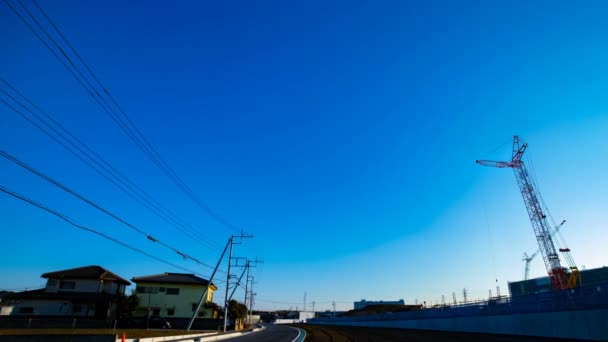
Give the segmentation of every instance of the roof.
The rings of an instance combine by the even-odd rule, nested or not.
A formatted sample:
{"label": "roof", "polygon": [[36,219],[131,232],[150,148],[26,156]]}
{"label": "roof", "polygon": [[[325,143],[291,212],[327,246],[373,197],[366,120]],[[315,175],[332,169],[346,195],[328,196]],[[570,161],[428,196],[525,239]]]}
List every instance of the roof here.
{"label": "roof", "polygon": [[42,274],[41,278],[62,279],[89,279],[111,281],[115,281],[122,284],[126,285],[130,285],[131,283],[123,278],[104,268],[100,266],[94,265],[90,265],[92,266],[87,266],[51,272],[46,273]]}
{"label": "roof", "polygon": [[193,274],[179,273],[164,273],[162,274],[153,275],[147,276],[135,277],[130,280],[136,283],[158,283],[181,284],[186,284],[199,285],[206,286],[209,282],[208,280],[199,277]]}

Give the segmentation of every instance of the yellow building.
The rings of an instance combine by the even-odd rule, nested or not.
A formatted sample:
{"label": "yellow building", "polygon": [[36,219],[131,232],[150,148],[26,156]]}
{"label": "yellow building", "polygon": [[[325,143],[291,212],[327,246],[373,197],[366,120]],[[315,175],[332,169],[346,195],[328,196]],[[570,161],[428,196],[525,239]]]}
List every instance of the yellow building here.
{"label": "yellow building", "polygon": [[[191,274],[173,273],[164,273],[164,274],[137,277],[131,278],[136,285],[136,295],[138,296],[140,308],[139,312],[143,314],[149,313],[150,317],[177,318],[191,318],[209,281]],[[218,306],[213,303],[213,293],[218,289],[215,285],[211,284],[204,303],[198,311],[198,317],[203,318],[218,318]]]}

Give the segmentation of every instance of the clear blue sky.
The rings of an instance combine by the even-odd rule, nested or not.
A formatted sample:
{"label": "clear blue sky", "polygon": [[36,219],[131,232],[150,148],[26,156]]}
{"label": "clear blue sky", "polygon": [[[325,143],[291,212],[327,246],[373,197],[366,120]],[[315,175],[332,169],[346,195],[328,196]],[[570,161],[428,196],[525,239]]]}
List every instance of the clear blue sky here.
{"label": "clear blue sky", "polygon": [[[511,135],[518,134],[526,139],[542,193],[557,220],[568,219],[563,231],[578,264],[589,268],[608,265],[606,225],[607,216],[608,88],[608,4],[599,0],[576,4],[564,1],[383,2],[185,1],[176,3],[105,1],[39,1],[154,146],[193,190],[226,218],[256,237],[235,248],[235,255],[265,260],[256,270],[257,307],[265,309],[302,307],[304,292],[317,309],[329,309],[334,299],[338,309],[350,309],[354,300],[436,301],[467,288],[472,298],[487,296],[487,290],[523,278],[522,252],[534,252],[536,244],[512,171],[475,166],[475,159],[509,159]],[[172,184],[117,127],[3,2],[0,6],[0,74],[184,220],[198,227],[214,245],[223,245],[231,232],[210,218]],[[176,270],[72,227],[35,208],[1,194],[0,289],[31,288],[42,284],[41,273],[97,263],[127,278]],[[0,103],[0,147],[81,192],[159,238],[212,265],[220,252],[202,246],[151,214]],[[187,262],[1,159],[1,184],[43,202],[83,223],[207,276],[212,270]],[[540,257],[532,263],[532,276],[545,274]]]}

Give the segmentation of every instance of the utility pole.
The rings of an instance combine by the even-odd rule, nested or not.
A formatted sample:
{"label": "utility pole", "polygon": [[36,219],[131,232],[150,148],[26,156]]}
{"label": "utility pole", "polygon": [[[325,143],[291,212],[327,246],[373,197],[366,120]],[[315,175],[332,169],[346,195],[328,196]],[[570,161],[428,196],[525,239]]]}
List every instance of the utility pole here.
{"label": "utility pole", "polygon": [[306,309],[307,300],[306,296],[307,298],[307,294],[305,291],[304,296],[304,303],[303,310],[305,313]]}
{"label": "utility pole", "polygon": [[[238,279],[237,283],[235,285],[228,299],[229,302],[233,297],[234,294],[236,290],[240,284],[243,277],[245,273],[248,269],[249,268],[250,260],[246,259],[246,265],[242,267],[244,267],[243,271]],[[237,262],[237,265],[234,266],[238,267],[239,266]],[[237,261],[239,260],[237,257]]]}
{"label": "utility pole", "polygon": [[467,301],[467,290],[465,287],[463,290],[463,303],[465,303],[466,305]]}
{"label": "utility pole", "polygon": [[229,245],[231,245],[232,239],[232,237],[231,237],[225,247],[208,282],[207,286],[204,291],[195,310],[194,309],[193,315],[187,327],[188,332],[191,328],[198,312],[204,301],[206,302],[206,298],[210,287],[212,284],[212,282],[216,273],[227,250]]}
{"label": "utility pole", "polygon": [[248,301],[249,291],[249,282],[252,277],[250,277],[250,268],[255,267],[257,267],[258,262],[259,263],[263,263],[263,260],[259,260],[256,256],[256,259],[252,261],[249,262],[247,269],[247,273],[245,291],[245,295],[243,303],[247,306],[249,314],[248,313],[248,318],[247,320],[248,324],[251,324],[250,315],[251,314],[249,309],[250,305]]}
{"label": "utility pole", "polygon": [[334,301],[332,301],[333,313],[334,318],[336,315],[336,302]]}
{"label": "utility pole", "polygon": [[[229,304],[228,299],[228,295],[231,275],[230,271],[231,271],[233,247],[234,244],[241,244],[243,238],[251,238],[254,236],[248,235],[244,235],[242,234],[237,236],[231,235],[229,242],[230,247],[228,267],[226,286],[225,296],[224,309],[224,324],[223,331],[226,332],[227,328],[227,318]],[[239,238],[239,242],[235,242],[235,238]]]}
{"label": "utility pole", "polygon": [[452,293],[453,301],[453,305],[455,306],[457,305],[457,301],[455,292]]}
{"label": "utility pole", "polygon": [[226,332],[227,328],[227,321],[228,305],[229,307],[228,300],[228,295],[230,279],[231,264],[233,248],[234,240],[234,235],[232,235],[229,241],[230,247],[228,267],[226,286],[225,294],[224,309],[224,318],[223,331]]}
{"label": "utility pole", "polygon": [[313,319],[315,315],[316,317],[315,312],[315,301],[312,302],[313,317]]}
{"label": "utility pole", "polygon": [[[245,283],[245,295],[243,303],[247,306],[248,302],[247,303],[249,287],[248,289],[250,274],[250,267],[251,265],[249,261],[246,271],[248,272],[246,272],[247,274]],[[250,321],[248,316],[248,324],[250,324]]]}
{"label": "utility pole", "polygon": [[255,283],[253,275],[251,278],[251,287],[250,296],[249,313],[249,317],[251,317],[253,310],[254,300],[254,296],[255,294],[253,289]]}

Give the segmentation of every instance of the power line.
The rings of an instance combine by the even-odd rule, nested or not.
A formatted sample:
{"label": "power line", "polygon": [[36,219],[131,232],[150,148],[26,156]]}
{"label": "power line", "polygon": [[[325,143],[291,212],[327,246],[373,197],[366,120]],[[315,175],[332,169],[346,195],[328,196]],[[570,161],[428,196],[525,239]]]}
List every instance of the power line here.
{"label": "power line", "polygon": [[[61,53],[69,63],[64,62],[59,55],[32,26],[8,1],[4,0],[9,7],[43,43],[64,66],[98,104],[137,146],[175,185],[204,211],[216,221],[227,228],[236,232],[242,231],[223,217],[198,196],[194,192],[174,171],[147,140],[118,103],[88,65],[47,14],[37,2],[33,2],[53,28],[96,82],[101,89],[97,89],[87,78],[57,41],[47,31],[36,18],[23,4],[20,0],[16,0],[35,24]],[[105,99],[102,94],[106,94],[109,100]],[[83,77],[84,83],[77,75]],[[71,69],[68,63],[75,71]]]}
{"label": "power line", "polygon": [[75,223],[72,219],[65,215],[27,197],[19,194],[8,189],[1,185],[0,186],[0,191],[45,211],[57,217],[71,225],[79,229],[95,234],[122,246],[153,259],[166,264],[172,267],[204,277],[206,276],[170,262],[144,251],[130,245],[106,234],[89,227]]}
{"label": "power line", "polygon": [[[103,177],[115,185],[129,196],[150,210],[156,215],[168,223],[173,225],[191,238],[195,239],[211,248],[217,248],[209,242],[197,235],[192,229],[188,230],[188,226],[179,222],[179,219],[167,209],[163,208],[146,193],[117,171],[97,155],[97,157],[104,163],[102,164],[81,148],[67,138],[21,103],[9,95],[18,104],[24,108],[51,129],[54,133],[58,135],[77,150],[72,149],[51,133],[19,110],[0,97],[0,101],[19,115],[31,124],[39,129],[53,140],[59,144]],[[0,89],[0,92],[7,94],[4,90]],[[86,160],[81,154],[82,154],[90,160]],[[99,167],[94,166],[91,162],[92,162]],[[110,178],[111,175],[114,179]]]}
{"label": "power line", "polygon": [[11,155],[5,152],[0,150],[0,156],[10,161],[61,189],[97,209],[126,226],[141,234],[151,241],[159,244],[171,250],[186,259],[190,259],[200,265],[208,267],[213,269],[213,267],[187,254],[182,252],[176,248],[169,245],[145,232],[144,230],[126,221],[126,220],[111,212],[94,202],[45,174]]}
{"label": "power line", "polygon": [[218,250],[216,246],[169,210],[161,205],[142,189],[120,172],[84,143],[76,137],[63,126],[5,80],[0,77],[0,81],[37,111],[33,110],[5,90],[0,88],[0,92],[3,93],[41,123],[38,123],[25,113],[0,97],[0,101],[28,122],[40,130],[96,172],[116,186],[122,191],[148,209],[166,222],[174,226],[189,237],[213,249]]}

